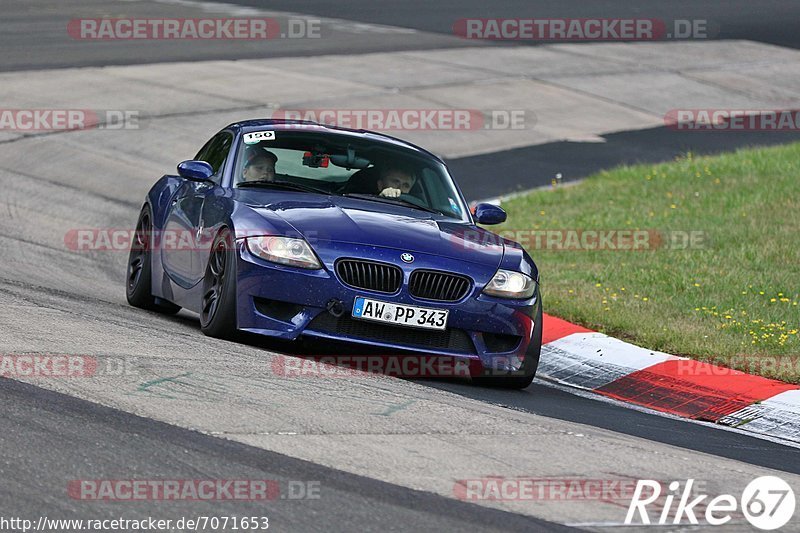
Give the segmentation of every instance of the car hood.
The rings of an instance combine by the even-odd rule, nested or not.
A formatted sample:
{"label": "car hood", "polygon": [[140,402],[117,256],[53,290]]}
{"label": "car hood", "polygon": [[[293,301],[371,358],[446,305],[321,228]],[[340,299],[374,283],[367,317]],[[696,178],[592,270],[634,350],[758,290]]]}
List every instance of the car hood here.
{"label": "car hood", "polygon": [[352,243],[441,256],[495,268],[501,263],[504,251],[503,239],[479,227],[455,221],[435,220],[435,215],[419,210],[353,198],[337,196],[290,195],[291,197],[260,205],[249,206],[269,220],[277,215],[305,237],[313,246],[315,242],[326,241]]}

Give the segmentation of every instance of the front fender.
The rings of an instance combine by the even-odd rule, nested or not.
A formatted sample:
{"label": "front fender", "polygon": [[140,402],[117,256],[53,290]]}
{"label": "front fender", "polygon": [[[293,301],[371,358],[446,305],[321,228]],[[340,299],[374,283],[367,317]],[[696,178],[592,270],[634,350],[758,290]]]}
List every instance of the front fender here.
{"label": "front fender", "polygon": [[147,202],[151,207],[153,218],[153,229],[158,230],[163,229],[171,200],[175,193],[183,184],[184,180],[178,176],[170,175],[163,175],[151,188],[147,196]]}
{"label": "front fender", "polygon": [[524,273],[530,276],[538,282],[539,280],[539,274],[538,267],[522,246],[515,242],[507,239],[503,239],[504,249],[504,253],[500,268]]}

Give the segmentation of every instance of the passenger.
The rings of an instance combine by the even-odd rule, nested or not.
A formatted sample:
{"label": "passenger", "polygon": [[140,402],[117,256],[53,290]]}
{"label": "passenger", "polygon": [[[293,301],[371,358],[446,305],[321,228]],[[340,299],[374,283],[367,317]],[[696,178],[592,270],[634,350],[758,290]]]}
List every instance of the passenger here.
{"label": "passenger", "polygon": [[242,177],[242,182],[253,181],[274,181],[275,177],[275,166],[278,159],[276,155],[262,147],[257,147],[249,147],[245,153],[245,162]]}

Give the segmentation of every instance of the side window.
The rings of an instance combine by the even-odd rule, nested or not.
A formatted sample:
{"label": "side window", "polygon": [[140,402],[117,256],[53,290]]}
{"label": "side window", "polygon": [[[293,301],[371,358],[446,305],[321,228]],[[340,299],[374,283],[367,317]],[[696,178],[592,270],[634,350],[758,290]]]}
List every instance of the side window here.
{"label": "side window", "polygon": [[457,200],[449,195],[454,195],[455,191],[448,192],[442,181],[442,177],[430,168],[425,168],[421,174],[423,179],[418,179],[417,185],[421,185],[423,192],[426,192],[430,197],[430,206],[443,212],[451,214],[457,217],[463,216],[458,206]]}
{"label": "side window", "polygon": [[217,139],[218,135],[213,136],[200,150],[193,159],[197,161],[208,161],[208,157],[207,155]]}
{"label": "side window", "polygon": [[223,167],[231,148],[233,140],[233,135],[226,131],[218,134],[209,141],[198,153],[195,157],[195,160],[205,161],[210,164],[214,172],[214,181],[220,183],[221,171]]}

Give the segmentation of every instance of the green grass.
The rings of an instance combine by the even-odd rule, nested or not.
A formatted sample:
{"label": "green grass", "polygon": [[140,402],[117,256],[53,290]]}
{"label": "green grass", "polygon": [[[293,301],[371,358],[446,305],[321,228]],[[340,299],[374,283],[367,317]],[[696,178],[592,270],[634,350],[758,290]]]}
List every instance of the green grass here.
{"label": "green grass", "polygon": [[557,250],[526,245],[541,271],[544,311],[649,348],[691,357],[787,381],[800,382],[800,204],[800,143],[771,148],[750,149],[713,157],[686,156],[665,164],[622,167],[599,173],[574,186],[562,186],[536,191],[507,201],[508,222],[493,231],[572,229],[629,229],[703,232],[707,242],[693,249],[656,248],[643,251],[598,250]]}

